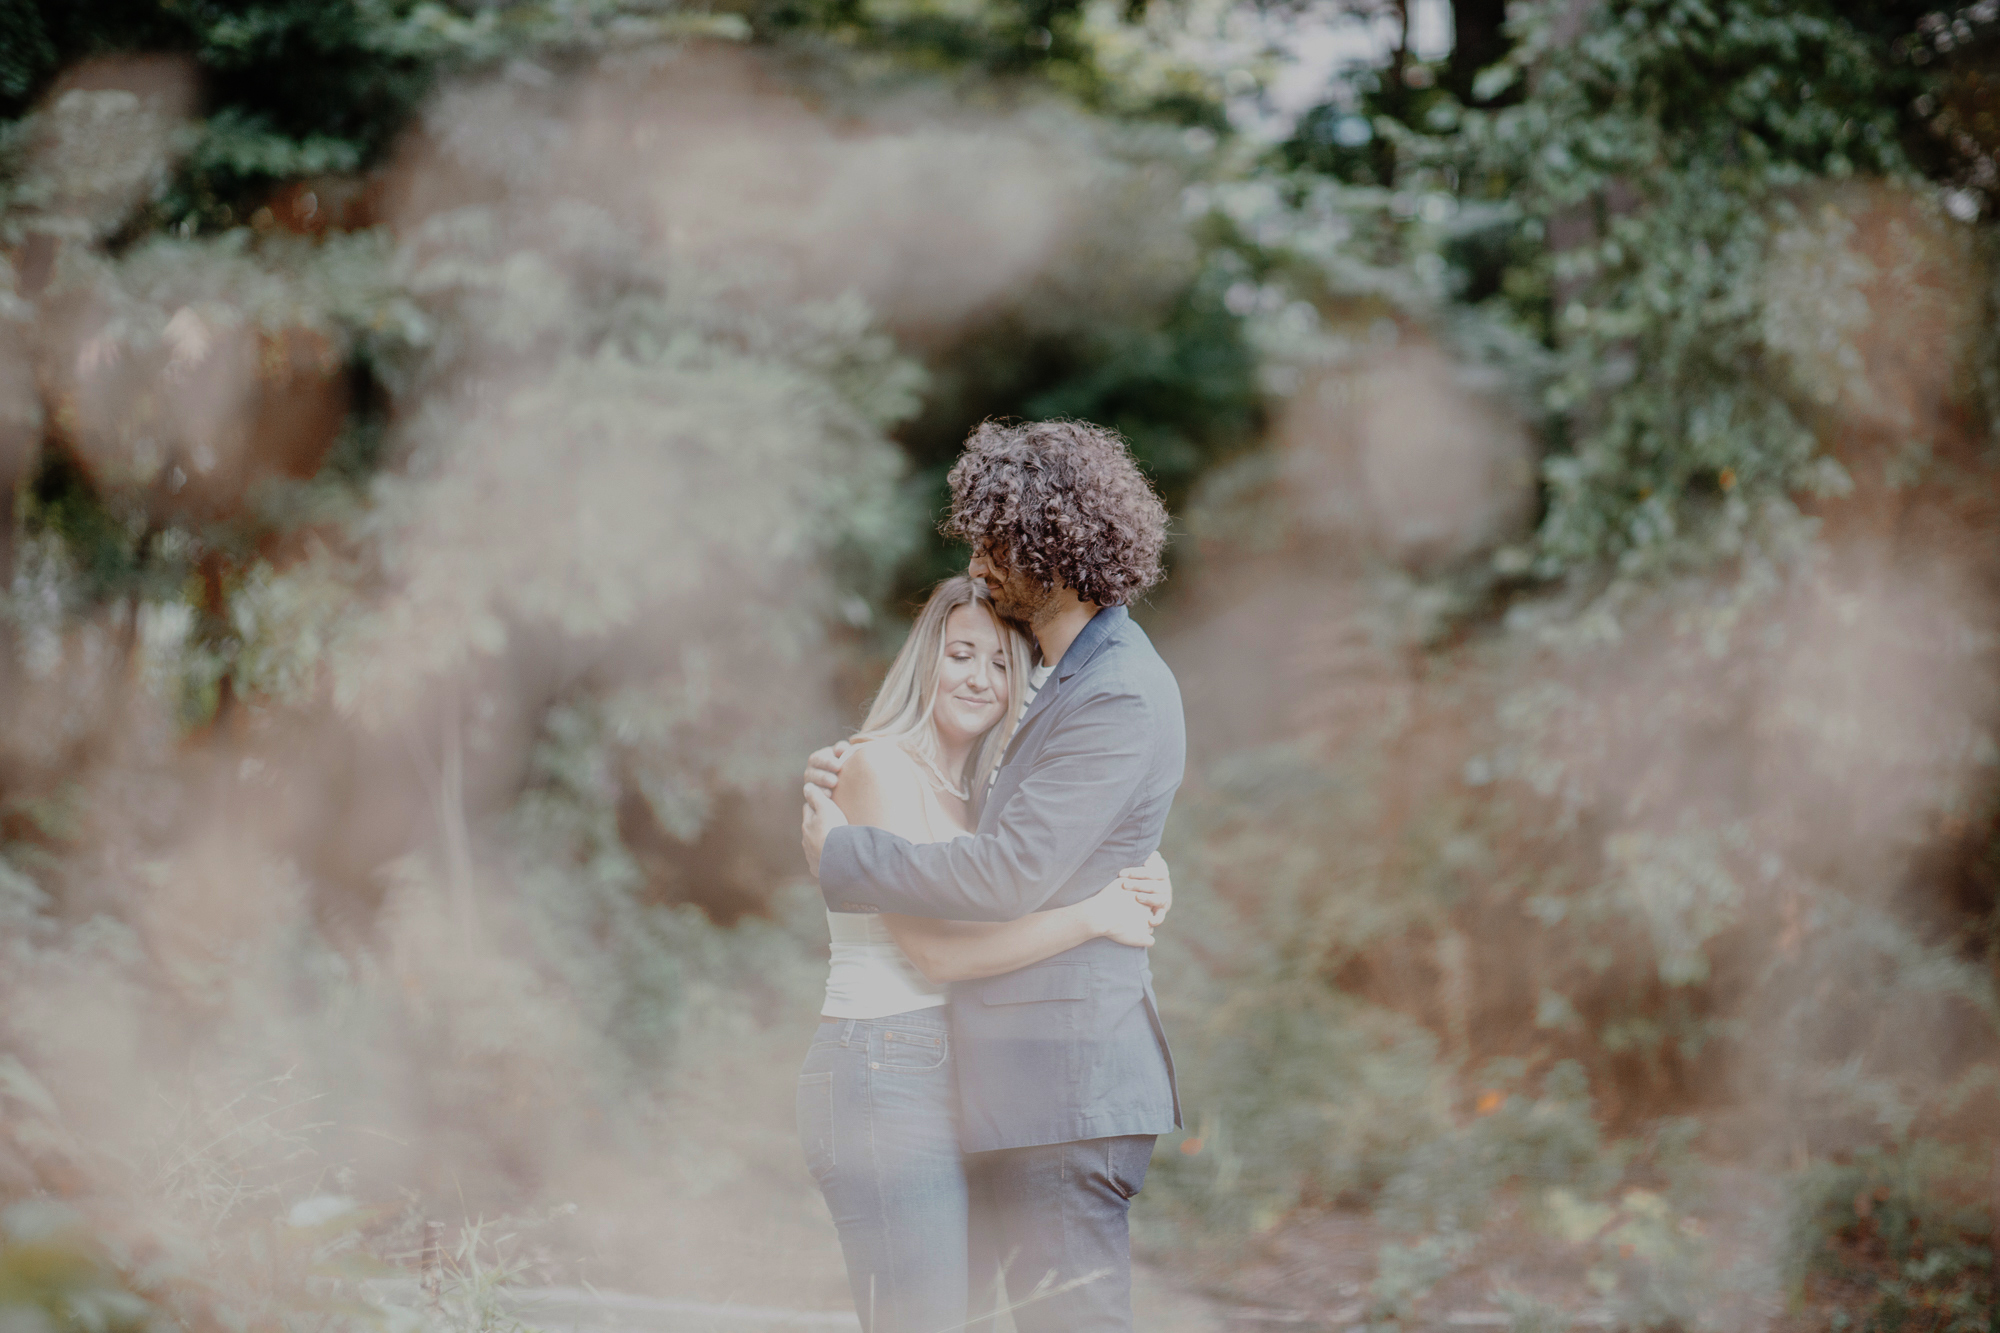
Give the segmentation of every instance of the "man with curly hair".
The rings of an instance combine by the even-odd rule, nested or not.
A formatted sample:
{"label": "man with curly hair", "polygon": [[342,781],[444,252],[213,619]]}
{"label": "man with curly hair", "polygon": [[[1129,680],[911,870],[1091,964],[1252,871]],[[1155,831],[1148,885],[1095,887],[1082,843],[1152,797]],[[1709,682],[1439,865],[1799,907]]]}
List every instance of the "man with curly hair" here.
{"label": "man with curly hair", "polygon": [[[1155,852],[1185,759],[1185,727],[1177,682],[1126,608],[1159,580],[1168,515],[1115,432],[1079,421],[979,425],[950,475],[952,506],[944,531],[972,545],[971,576],[985,583],[997,611],[1028,626],[1040,652],[1012,740],[979,809],[975,835],[916,845],[879,828],[848,825],[827,793],[837,785],[843,747],[817,752],[808,768],[804,848],[831,912],[893,912],[957,921],[1004,921],[1081,901]],[[1143,1182],[1156,1137],[1182,1123],[1173,1072],[1144,950],[1100,938],[1014,973],[950,986],[950,1052],[957,1065],[960,1137],[973,1195],[974,1277],[1002,1268],[1021,1333],[1091,1333],[1131,1329],[1128,1207]]]}

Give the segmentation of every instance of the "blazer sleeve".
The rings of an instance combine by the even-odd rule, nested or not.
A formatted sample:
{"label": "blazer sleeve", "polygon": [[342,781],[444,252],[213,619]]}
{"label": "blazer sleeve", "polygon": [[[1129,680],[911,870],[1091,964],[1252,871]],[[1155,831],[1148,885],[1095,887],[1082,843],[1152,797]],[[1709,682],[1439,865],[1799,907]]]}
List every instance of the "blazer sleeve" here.
{"label": "blazer sleeve", "polygon": [[1109,692],[1081,701],[1053,733],[990,832],[917,845],[880,829],[849,825],[832,830],[821,852],[820,885],[829,909],[842,912],[887,912],[964,921],[1009,921],[1039,909],[1072,878],[1115,828],[1148,773],[1153,743],[1153,717],[1147,699],[1135,692]]}

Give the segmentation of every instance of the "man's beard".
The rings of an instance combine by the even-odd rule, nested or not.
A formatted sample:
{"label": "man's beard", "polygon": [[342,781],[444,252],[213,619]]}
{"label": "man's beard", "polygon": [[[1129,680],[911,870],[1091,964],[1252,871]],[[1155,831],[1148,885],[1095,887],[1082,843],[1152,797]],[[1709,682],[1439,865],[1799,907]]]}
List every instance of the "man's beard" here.
{"label": "man's beard", "polygon": [[1001,615],[1026,625],[1034,626],[1038,617],[1051,606],[1055,599],[1057,589],[1040,585],[1022,574],[1010,572],[999,588],[990,590],[994,609]]}

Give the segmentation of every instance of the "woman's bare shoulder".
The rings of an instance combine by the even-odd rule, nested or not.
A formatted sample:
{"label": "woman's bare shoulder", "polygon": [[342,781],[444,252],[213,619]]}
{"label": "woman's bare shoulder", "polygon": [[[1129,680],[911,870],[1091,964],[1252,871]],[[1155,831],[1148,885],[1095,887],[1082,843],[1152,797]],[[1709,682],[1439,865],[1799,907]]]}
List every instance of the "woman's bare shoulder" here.
{"label": "woman's bare shoulder", "polygon": [[914,761],[899,741],[885,736],[874,736],[853,741],[848,751],[850,756],[866,756],[875,761],[893,760]]}
{"label": "woman's bare shoulder", "polygon": [[848,751],[835,792],[835,801],[852,821],[888,828],[911,838],[913,827],[921,827],[923,779],[915,759],[894,741],[877,737],[860,743]]}
{"label": "woman's bare shoulder", "polygon": [[848,752],[841,771],[844,777],[850,766],[857,764],[877,777],[889,781],[920,781],[921,771],[915,758],[900,744],[888,738],[877,737],[858,742]]}

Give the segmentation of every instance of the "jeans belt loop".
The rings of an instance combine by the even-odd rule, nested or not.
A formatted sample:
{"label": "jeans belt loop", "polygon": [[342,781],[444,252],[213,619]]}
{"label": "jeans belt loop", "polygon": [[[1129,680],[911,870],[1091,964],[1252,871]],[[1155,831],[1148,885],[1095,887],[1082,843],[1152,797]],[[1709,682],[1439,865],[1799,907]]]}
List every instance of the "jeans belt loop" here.
{"label": "jeans belt loop", "polygon": [[841,1034],[841,1044],[844,1049],[852,1044],[852,1039],[858,1020],[850,1018],[846,1021]]}

